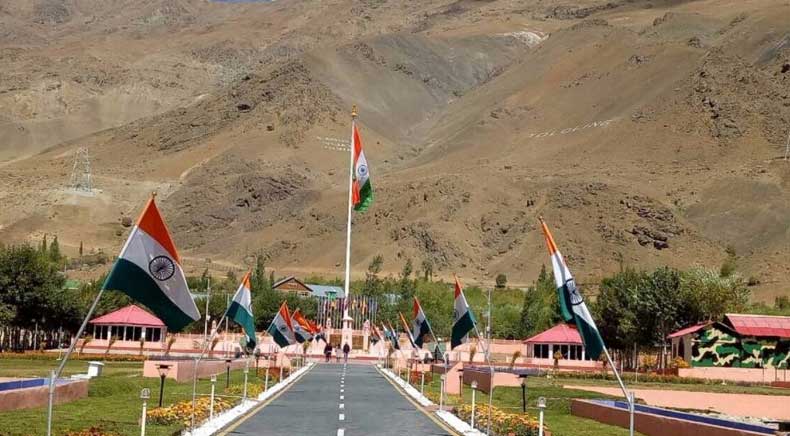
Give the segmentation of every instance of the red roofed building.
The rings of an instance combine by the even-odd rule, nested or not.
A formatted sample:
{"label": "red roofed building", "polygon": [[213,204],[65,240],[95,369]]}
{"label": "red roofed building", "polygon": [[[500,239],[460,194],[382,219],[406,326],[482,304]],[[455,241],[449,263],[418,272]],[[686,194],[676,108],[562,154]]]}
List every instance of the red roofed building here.
{"label": "red roofed building", "polygon": [[560,323],[545,331],[525,340],[527,355],[528,358],[539,359],[545,359],[553,363],[553,357],[556,352],[560,352],[565,360],[579,361],[590,360],[585,354],[582,339],[576,327],[565,323]]}
{"label": "red roofed building", "polygon": [[688,327],[670,334],[667,338],[672,343],[672,356],[682,358],[693,367],[763,368],[787,368],[790,364],[790,317],[778,316],[742,314],[726,314],[722,322],[708,322]]}
{"label": "red roofed building", "polygon": [[139,341],[143,336],[147,342],[162,342],[166,333],[166,326],[161,320],[147,311],[135,305],[130,305],[123,308],[90,320],[90,324],[93,325],[94,339],[103,340],[108,340],[114,336],[120,341]]}

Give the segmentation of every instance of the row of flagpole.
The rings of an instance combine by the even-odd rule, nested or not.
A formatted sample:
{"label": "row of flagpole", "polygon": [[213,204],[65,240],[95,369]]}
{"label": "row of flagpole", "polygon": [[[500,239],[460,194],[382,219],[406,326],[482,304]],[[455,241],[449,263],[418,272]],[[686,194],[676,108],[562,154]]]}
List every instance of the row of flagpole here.
{"label": "row of flagpole", "polygon": [[[55,385],[105,290],[110,289],[121,291],[148,307],[174,332],[201,317],[190,294],[175,246],[152,195],[89,310],[67,352],[56,369],[51,372],[47,418],[47,436],[51,436]],[[604,353],[628,402],[630,415],[630,435],[634,430],[634,397],[626,388],[605,346],[580,293],[542,217],[541,223],[550,253],[563,318],[578,327],[588,355],[595,358]],[[352,112],[352,122],[345,258],[343,321],[349,318],[352,210],[365,211],[374,197],[367,166],[356,124],[357,113],[355,106]],[[249,342],[254,343],[255,337],[248,283],[244,301],[236,301],[250,276],[248,272],[228,309],[194,361],[193,378],[193,412],[191,423],[193,428],[198,366],[224,320],[228,319],[231,307],[235,307],[234,320],[244,328]],[[483,341],[474,318],[456,278],[455,318],[451,338],[451,350],[464,342],[469,332],[473,329],[482,347]],[[299,342],[287,306],[284,302],[267,330],[281,347]],[[484,354],[491,373],[490,406],[492,401],[494,368],[490,359],[490,343],[485,343]],[[400,351],[395,330],[390,323],[388,328],[382,324],[393,340],[393,347]],[[419,302],[415,298],[415,315],[412,331],[419,332],[417,307],[422,312]],[[306,330],[314,337],[320,333],[315,325],[308,324]],[[415,337],[404,324],[410,342],[416,347]],[[439,341],[423,313],[429,331],[438,345]]]}

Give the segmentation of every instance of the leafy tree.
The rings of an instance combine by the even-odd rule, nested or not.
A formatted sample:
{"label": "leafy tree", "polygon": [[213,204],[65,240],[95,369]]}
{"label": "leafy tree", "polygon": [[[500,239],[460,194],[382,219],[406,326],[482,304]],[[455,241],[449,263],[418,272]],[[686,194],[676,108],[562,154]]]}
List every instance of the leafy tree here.
{"label": "leafy tree", "polygon": [[48,255],[27,245],[0,248],[0,311],[8,324],[27,328],[32,327],[37,323],[45,328],[74,328],[81,320],[78,291],[64,289],[65,280],[57,265],[52,263]]}
{"label": "leafy tree", "polygon": [[424,279],[427,281],[432,281],[433,277],[433,263],[431,259],[429,258],[425,258],[422,262],[422,266],[424,274]]}
{"label": "leafy tree", "polygon": [[48,251],[49,257],[52,262],[56,264],[60,264],[63,259],[60,249],[57,235],[55,235],[50,246]]}
{"label": "leafy tree", "polygon": [[[520,329],[519,334],[523,337],[530,337],[551,327],[561,321],[557,293],[554,282],[553,274],[547,272],[545,265],[543,264],[536,282],[530,287],[524,295],[524,299],[519,318],[520,322]],[[496,330],[497,322],[495,322],[494,326]]]}
{"label": "leafy tree", "polygon": [[265,267],[265,260],[263,255],[260,252],[256,257],[256,263],[251,275],[250,282],[252,292],[260,292],[271,287],[271,283],[268,281],[266,272]]}
{"label": "leafy tree", "polygon": [[496,281],[496,287],[499,289],[505,288],[507,284],[507,276],[503,273],[501,273],[496,276],[495,283]]}
{"label": "leafy tree", "polygon": [[369,264],[364,285],[360,293],[365,296],[376,296],[381,294],[381,281],[378,276],[382,269],[383,265],[383,256],[379,255],[375,255],[370,264]]}
{"label": "leafy tree", "polygon": [[727,256],[720,268],[719,275],[722,277],[730,277],[736,272],[737,268],[737,255],[734,246],[728,245],[725,250]]}

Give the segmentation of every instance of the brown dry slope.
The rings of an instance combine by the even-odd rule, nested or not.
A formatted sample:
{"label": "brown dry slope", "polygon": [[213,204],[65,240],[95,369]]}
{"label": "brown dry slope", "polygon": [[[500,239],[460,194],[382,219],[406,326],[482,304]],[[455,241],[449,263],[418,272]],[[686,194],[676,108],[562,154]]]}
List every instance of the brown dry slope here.
{"label": "brown dry slope", "polygon": [[[326,138],[347,139],[350,105],[359,104],[363,137],[377,194],[373,209],[355,217],[353,264],[360,274],[374,255],[383,253],[388,271],[398,270],[406,258],[432,260],[440,276],[455,272],[486,283],[499,271],[518,283],[531,282],[546,257],[535,219],[544,214],[578,276],[587,283],[615,270],[621,261],[642,267],[703,265],[718,267],[728,244],[736,247],[744,273],[761,279],[755,293],[765,299],[788,291],[790,244],[790,165],[781,159],[790,119],[790,5],[785,1],[594,1],[436,0],[420,2],[373,0],[297,1],[233,4],[181,0],[12,2],[1,7],[0,78],[0,199],[0,239],[15,242],[54,232],[65,245],[117,250],[125,235],[119,217],[135,215],[149,191],[156,189],[178,242],[193,268],[202,268],[207,257],[217,264],[243,266],[253,252],[264,251],[278,271],[342,273],[347,155],[328,146]],[[66,190],[76,148],[88,146],[97,190],[91,197]]]}

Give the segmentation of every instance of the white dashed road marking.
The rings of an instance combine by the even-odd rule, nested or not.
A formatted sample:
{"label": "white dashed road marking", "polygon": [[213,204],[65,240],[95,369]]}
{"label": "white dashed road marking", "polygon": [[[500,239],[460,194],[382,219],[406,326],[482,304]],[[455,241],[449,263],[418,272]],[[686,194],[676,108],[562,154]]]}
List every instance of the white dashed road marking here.
{"label": "white dashed road marking", "polygon": [[345,419],[345,415],[343,414],[339,414],[339,419],[340,421],[344,421]]}
{"label": "white dashed road marking", "polygon": [[337,430],[337,436],[344,436],[345,434],[345,429],[341,428]]}

